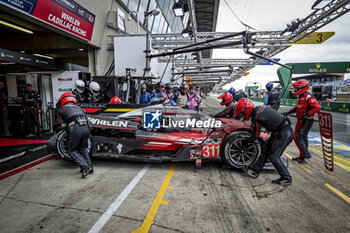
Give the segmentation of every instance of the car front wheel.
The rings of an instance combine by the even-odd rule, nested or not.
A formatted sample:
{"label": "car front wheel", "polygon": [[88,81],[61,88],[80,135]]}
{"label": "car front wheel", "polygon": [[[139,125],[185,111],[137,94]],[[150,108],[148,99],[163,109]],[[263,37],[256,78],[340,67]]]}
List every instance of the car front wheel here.
{"label": "car front wheel", "polygon": [[243,131],[236,131],[228,135],[224,143],[223,148],[223,152],[222,156],[224,160],[230,165],[236,168],[240,167],[249,166],[253,165],[259,157],[261,152],[261,146],[257,139],[253,143],[248,139],[252,136],[249,132]]}
{"label": "car front wheel", "polygon": [[[56,143],[56,148],[58,153],[61,157],[62,158],[68,161],[72,161],[72,157],[70,155],[67,150],[67,133],[64,129],[63,131],[59,132],[58,137]],[[88,140],[88,147],[89,151],[91,151],[91,147],[92,143],[90,137]]]}

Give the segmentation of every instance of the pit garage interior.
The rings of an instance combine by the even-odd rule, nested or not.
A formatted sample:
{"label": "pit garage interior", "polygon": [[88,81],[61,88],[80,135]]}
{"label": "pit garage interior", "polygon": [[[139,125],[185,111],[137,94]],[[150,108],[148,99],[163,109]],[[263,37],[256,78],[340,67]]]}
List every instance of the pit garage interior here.
{"label": "pit garage interior", "polygon": [[[288,159],[289,170],[293,178],[293,184],[289,187],[272,184],[270,181],[279,177],[275,170],[264,170],[258,179],[254,179],[222,162],[202,162],[200,169],[194,162],[172,163],[149,163],[131,162],[116,160],[94,159],[94,174],[81,180],[78,167],[49,152],[46,147],[48,137],[11,141],[0,138],[0,232],[90,232],[228,232],[350,232],[350,185],[349,181],[350,163],[349,158],[350,144],[349,129],[350,121],[349,114],[332,111],[334,136],[334,172],[325,169],[318,122],[314,124],[309,136],[310,140],[309,148],[312,154],[312,161],[307,164],[299,164],[291,159],[298,156],[299,152],[293,141],[283,154]],[[57,68],[50,66],[1,61],[0,70],[0,81],[10,78],[16,78],[17,89],[22,88],[27,79],[48,80],[65,66],[65,71],[87,72],[91,51],[95,50],[86,42],[58,31],[50,30],[45,24],[33,23],[29,17],[17,17],[15,13],[4,8],[0,5],[0,20],[28,29],[34,34],[21,32],[0,24],[0,48],[26,55],[41,54],[55,59],[42,58],[57,61]],[[192,52],[178,58],[174,63],[178,77],[205,90],[211,90],[217,83],[220,87],[239,78],[264,60],[260,58],[250,59],[212,59],[212,49],[200,51],[199,59],[195,60],[191,58]],[[195,8],[197,43],[233,34],[216,32],[218,8],[223,1],[205,0],[195,0]],[[290,47],[288,40],[304,31],[308,33],[323,26],[331,13],[325,11],[325,15],[316,27],[310,29],[307,24],[301,29],[289,35],[280,36],[280,32],[260,32],[253,38],[256,43],[253,52],[270,58]],[[150,35],[154,45],[161,52],[194,43],[194,40],[183,38],[180,32],[169,35]],[[215,94],[209,94],[204,105],[209,108],[204,114],[215,114],[223,109]],[[240,35],[223,40],[228,44],[245,39]],[[350,1],[345,1],[343,10],[334,10],[341,14],[350,10]],[[186,80],[185,76],[196,72],[201,73]],[[290,110],[290,106],[281,106],[280,112]],[[242,44],[229,47],[242,50]],[[12,105],[18,109],[20,98]],[[167,62],[168,58],[160,57],[159,62]],[[111,33],[109,39],[121,34]],[[12,156],[19,158],[3,162]],[[297,120],[292,118],[293,129]],[[116,1],[121,4],[128,1]]]}

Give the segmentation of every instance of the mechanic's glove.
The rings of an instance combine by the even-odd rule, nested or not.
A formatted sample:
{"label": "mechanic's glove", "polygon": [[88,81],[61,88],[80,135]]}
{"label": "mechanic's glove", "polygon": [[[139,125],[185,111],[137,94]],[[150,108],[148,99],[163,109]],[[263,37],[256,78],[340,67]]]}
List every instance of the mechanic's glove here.
{"label": "mechanic's glove", "polygon": [[303,117],[303,119],[308,119],[310,117],[309,113],[306,113]]}

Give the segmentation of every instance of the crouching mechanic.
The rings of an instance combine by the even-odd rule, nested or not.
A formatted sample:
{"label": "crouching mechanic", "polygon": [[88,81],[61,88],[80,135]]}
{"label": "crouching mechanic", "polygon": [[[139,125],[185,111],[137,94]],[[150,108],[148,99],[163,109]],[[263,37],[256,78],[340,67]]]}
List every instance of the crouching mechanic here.
{"label": "crouching mechanic", "polygon": [[226,108],[222,111],[213,116],[216,117],[228,117],[232,118],[234,115],[235,109],[235,105],[234,103],[232,94],[230,92],[226,92],[222,94],[216,99],[222,99],[222,103],[221,101],[220,105],[226,105]]}
{"label": "crouching mechanic", "polygon": [[59,120],[63,127],[67,127],[67,151],[72,158],[75,163],[80,166],[81,177],[84,178],[88,175],[93,173],[93,167],[90,159],[88,146],[88,142],[90,135],[90,131],[91,129],[86,115],[84,110],[77,106],[76,107],[77,101],[75,97],[72,93],[69,92],[62,95],[59,100],[57,104],[58,110]]}
{"label": "crouching mechanic", "polygon": [[296,113],[298,119],[295,130],[294,140],[300,152],[300,156],[296,158],[293,158],[293,160],[297,160],[300,163],[305,163],[311,159],[311,155],[308,149],[308,134],[314,122],[313,116],[321,110],[320,106],[315,97],[312,96],[307,92],[310,88],[309,83],[306,79],[302,79],[297,81],[291,85],[293,89],[292,94],[298,98],[297,106],[289,111],[283,114],[289,114],[297,112]]}
{"label": "crouching mechanic", "polygon": [[250,100],[243,98],[236,105],[234,116],[235,119],[245,120],[246,121],[250,119],[252,123],[253,131],[252,137],[249,139],[253,141],[259,138],[260,132],[262,126],[271,132],[271,136],[262,148],[262,152],[259,158],[252,168],[243,168],[244,171],[253,178],[258,178],[258,177],[268,158],[269,158],[275,168],[281,177],[277,180],[273,180],[272,183],[284,185],[289,185],[292,183],[292,179],[287,169],[284,165],[280,157],[289,144],[293,141],[293,131],[289,119],[272,108],[270,107],[260,106],[254,107],[254,103]]}

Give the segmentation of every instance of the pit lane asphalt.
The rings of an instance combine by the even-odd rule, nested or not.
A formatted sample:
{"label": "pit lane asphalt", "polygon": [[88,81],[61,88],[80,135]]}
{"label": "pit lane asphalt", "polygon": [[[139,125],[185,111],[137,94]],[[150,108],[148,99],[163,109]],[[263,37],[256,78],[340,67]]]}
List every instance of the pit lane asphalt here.
{"label": "pit lane asphalt", "polygon": [[[205,163],[201,169],[195,168],[194,163],[162,164],[152,164],[114,213],[109,213],[111,217],[102,228],[101,232],[131,232],[143,226],[150,226],[150,232],[350,232],[350,224],[348,220],[350,215],[350,193],[349,172],[336,166],[334,172],[327,172],[323,166],[323,160],[315,155],[309,164],[302,166],[290,161],[290,171],[293,178],[293,184],[287,188],[269,183],[272,179],[279,178],[275,171],[263,171],[259,179],[252,179],[241,172],[221,163]],[[88,232],[125,190],[139,173],[148,164],[105,160],[94,161],[95,173],[84,180],[80,179],[77,167],[58,158],[54,158],[33,168],[0,181],[0,232]],[[298,156],[296,147],[293,142],[285,151],[291,156]],[[216,100],[208,98],[206,105],[214,105]]]}

